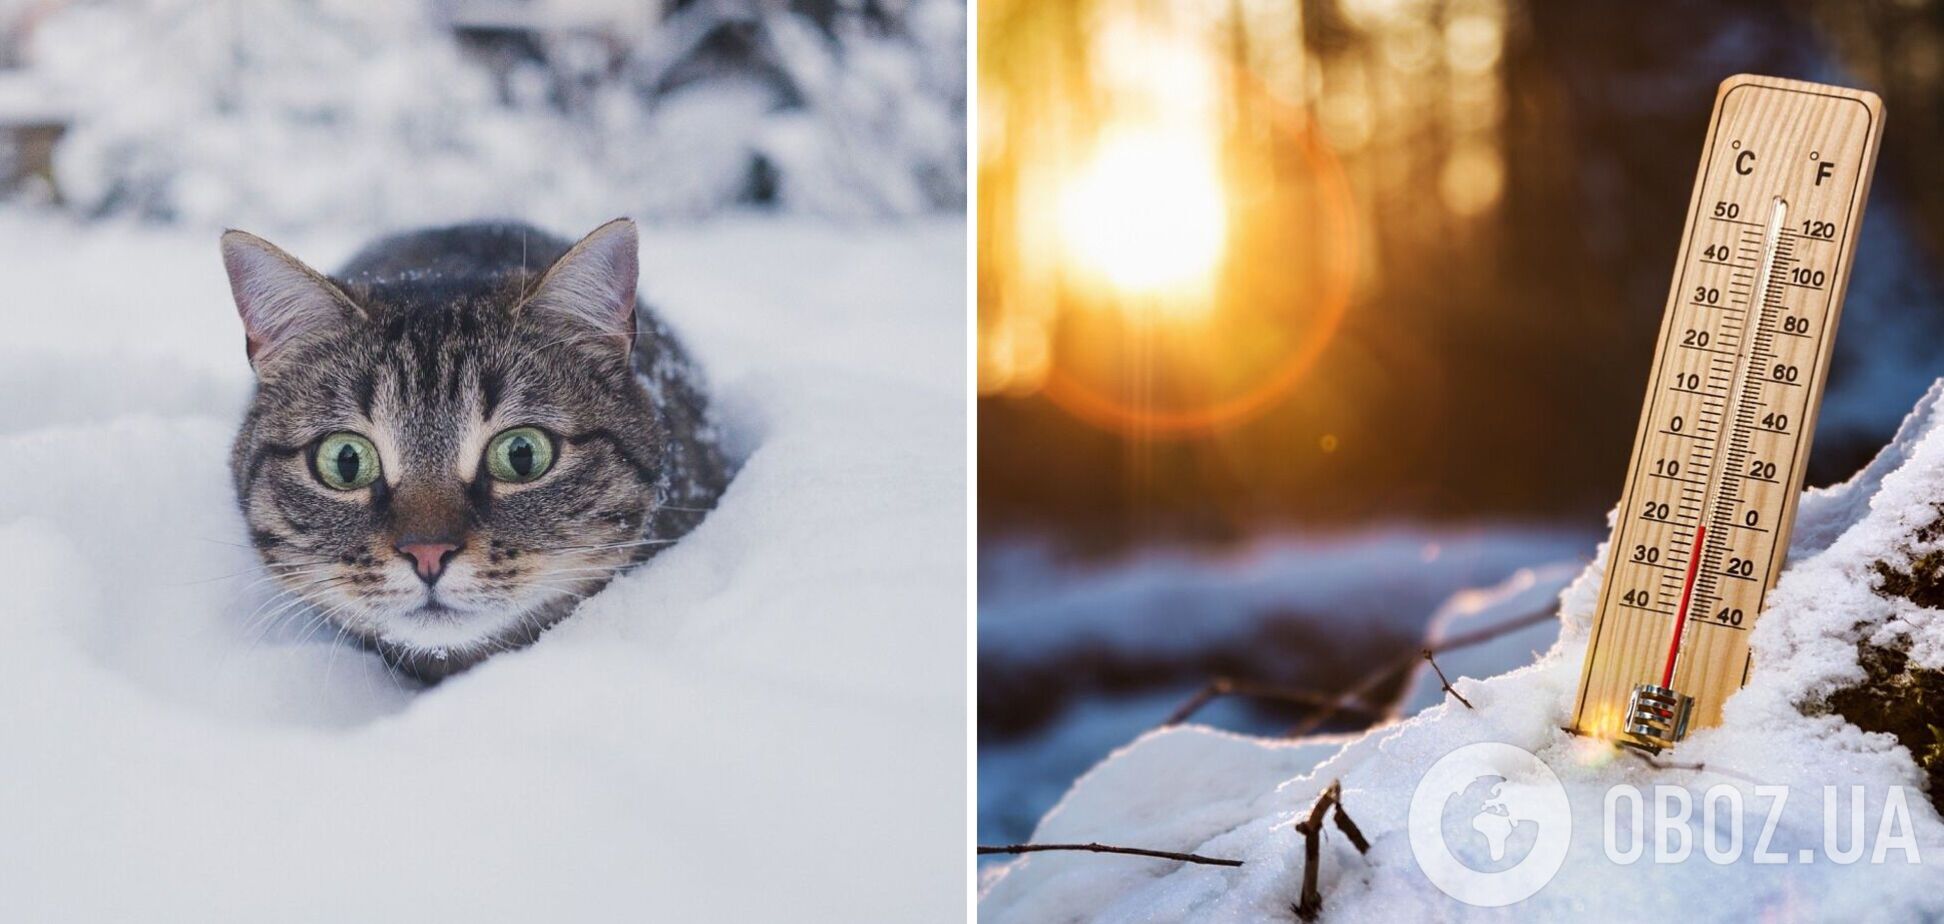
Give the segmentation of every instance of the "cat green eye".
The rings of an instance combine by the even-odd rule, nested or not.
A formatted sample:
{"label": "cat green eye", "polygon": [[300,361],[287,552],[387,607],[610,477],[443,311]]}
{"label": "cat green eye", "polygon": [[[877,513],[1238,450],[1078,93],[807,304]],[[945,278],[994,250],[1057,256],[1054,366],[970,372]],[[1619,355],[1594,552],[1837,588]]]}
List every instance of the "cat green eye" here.
{"label": "cat green eye", "polygon": [[379,457],[375,446],[362,436],[347,431],[327,436],[319,445],[315,461],[316,472],[328,486],[337,490],[348,491],[363,488],[375,481],[380,473]]}
{"label": "cat green eye", "polygon": [[503,432],[496,436],[488,446],[486,455],[488,471],[497,480],[516,483],[533,481],[546,473],[553,462],[554,448],[551,438],[545,432],[533,427],[517,427]]}

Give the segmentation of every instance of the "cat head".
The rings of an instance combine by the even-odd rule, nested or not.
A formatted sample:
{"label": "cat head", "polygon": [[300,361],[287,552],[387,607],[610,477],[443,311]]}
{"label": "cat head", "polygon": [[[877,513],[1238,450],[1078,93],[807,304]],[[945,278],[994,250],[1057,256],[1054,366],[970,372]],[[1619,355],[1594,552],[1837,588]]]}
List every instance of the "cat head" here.
{"label": "cat head", "polygon": [[653,408],[630,365],[636,310],[637,240],[633,223],[619,219],[594,231],[538,273],[459,267],[333,280],[254,235],[232,230],[222,237],[222,252],[258,386],[231,455],[235,487],[254,545],[277,582],[341,631],[374,647],[407,672],[434,679],[471,665],[494,651],[524,644],[652,547],[642,536],[654,509],[663,448]]}

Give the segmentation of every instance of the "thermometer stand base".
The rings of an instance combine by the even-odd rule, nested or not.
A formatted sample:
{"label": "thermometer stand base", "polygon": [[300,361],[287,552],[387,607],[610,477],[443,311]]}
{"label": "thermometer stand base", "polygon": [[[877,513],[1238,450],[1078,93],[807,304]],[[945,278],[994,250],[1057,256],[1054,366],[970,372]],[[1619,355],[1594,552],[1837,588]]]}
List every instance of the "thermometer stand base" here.
{"label": "thermometer stand base", "polygon": [[1635,687],[1630,698],[1623,743],[1657,754],[1685,737],[1694,703],[1693,698],[1671,689],[1651,684],[1640,684]]}

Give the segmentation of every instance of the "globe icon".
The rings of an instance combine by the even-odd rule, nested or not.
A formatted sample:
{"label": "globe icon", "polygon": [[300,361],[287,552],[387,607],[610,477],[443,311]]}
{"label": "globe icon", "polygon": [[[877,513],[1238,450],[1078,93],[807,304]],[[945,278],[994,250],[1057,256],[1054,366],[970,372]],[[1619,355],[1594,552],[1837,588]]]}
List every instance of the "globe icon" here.
{"label": "globe icon", "polygon": [[1530,854],[1538,838],[1540,827],[1536,821],[1520,816],[1498,799],[1499,789],[1506,779],[1495,775],[1481,775],[1445,799],[1440,814],[1440,830],[1446,846],[1461,864],[1479,873],[1497,873],[1516,867]]}

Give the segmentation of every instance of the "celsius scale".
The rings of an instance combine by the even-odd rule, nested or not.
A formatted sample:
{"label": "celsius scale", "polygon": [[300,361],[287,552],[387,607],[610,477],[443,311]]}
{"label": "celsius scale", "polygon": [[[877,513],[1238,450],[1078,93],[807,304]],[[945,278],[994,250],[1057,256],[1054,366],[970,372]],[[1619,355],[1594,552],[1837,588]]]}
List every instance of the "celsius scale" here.
{"label": "celsius scale", "polygon": [[1701,158],[1582,672],[1571,729],[1657,753],[1696,728],[1718,724],[1724,701],[1748,679],[1750,633],[1783,566],[1882,128],[1882,102],[1870,92],[1771,77],[1739,75],[1720,85]]}

